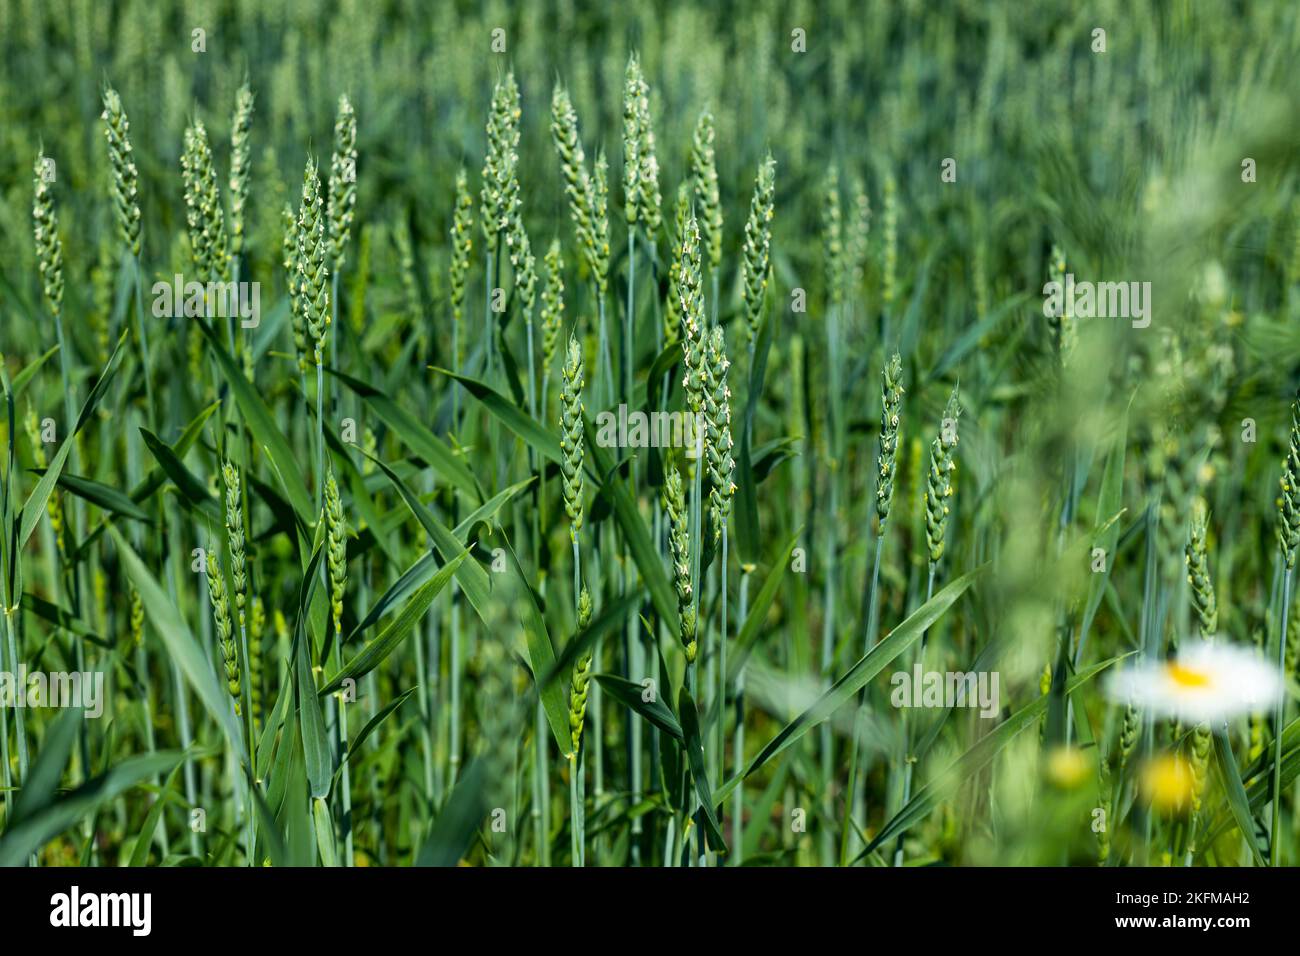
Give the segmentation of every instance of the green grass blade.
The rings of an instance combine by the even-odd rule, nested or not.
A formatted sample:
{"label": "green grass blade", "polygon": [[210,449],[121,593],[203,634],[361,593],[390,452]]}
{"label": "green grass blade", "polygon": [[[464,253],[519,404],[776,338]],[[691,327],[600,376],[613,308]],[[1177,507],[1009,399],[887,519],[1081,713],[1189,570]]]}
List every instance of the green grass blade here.
{"label": "green grass blade", "polygon": [[664,567],[664,563],[652,540],[650,532],[626,483],[615,473],[607,452],[597,444],[591,419],[585,419],[585,450],[599,479],[604,478],[607,486],[600,491],[610,503],[616,519],[624,535],[642,579],[649,592],[656,611],[669,632],[676,633],[679,628],[675,594]]}
{"label": "green grass blade", "polygon": [[174,661],[197,694],[204,707],[222,729],[229,744],[242,759],[246,759],[239,726],[234,717],[230,696],[218,682],[211,662],[203,652],[188,625],[154,578],[117,529],[110,526],[109,531],[128,576],[140,594],[145,611],[155,633],[164,644],[169,658]]}
{"label": "green grass blade", "polygon": [[142,782],[170,772],[184,758],[180,752],[164,751],[125,759],[101,775],[78,787],[62,798],[49,804],[18,824],[7,829],[0,841],[0,867],[21,866],[35,852],[56,836],[75,825],[98,807]]}
{"label": "green grass blade", "polygon": [[482,503],[484,497],[473,474],[460,458],[441,440],[412,414],[401,407],[382,390],[334,369],[325,369],[364,400],[408,447],[421,457],[475,505]]}
{"label": "green grass blade", "polygon": [[[555,665],[554,649],[534,593],[525,578],[513,548],[503,535],[504,552],[508,560],[507,588],[502,589],[501,600],[514,610],[514,617],[523,623],[529,666],[536,681],[552,671]],[[572,744],[568,719],[568,701],[564,687],[558,681],[539,685],[543,708],[560,754],[570,754]]]}
{"label": "green grass blade", "polygon": [[524,441],[525,445],[534,449],[548,459],[558,464],[563,460],[558,439],[553,431],[544,427],[510,400],[479,380],[437,367],[430,367],[435,371],[450,377],[459,383],[511,432]]}
{"label": "green grass blade", "polygon": [[358,679],[371,671],[391,655],[412,632],[415,626],[426,614],[433,601],[453,576],[460,564],[467,557],[467,551],[462,550],[412,596],[392,622],[372,641],[330,678],[320,690],[318,695],[323,696],[340,688],[346,679]]}
{"label": "green grass blade", "polygon": [[1256,866],[1265,867],[1266,863],[1256,838],[1259,827],[1252,814],[1249,799],[1247,795],[1224,729],[1214,728],[1213,735],[1217,770],[1233,817],[1250,850]]}
{"label": "green grass blade", "polygon": [[75,425],[69,433],[65,435],[60,447],[43,475],[22,507],[20,530],[17,545],[19,552],[24,548],[45,510],[49,498],[75,443],[75,437],[93,413],[106,392],[120,365],[123,343],[126,337],[122,335],[103,372],[82,407]]}
{"label": "green grass blade", "polygon": [[698,714],[694,699],[684,686],[679,693],[679,710],[683,735],[683,747],[695,786],[702,813],[707,843],[710,849],[719,853],[726,853],[728,848],[723,837],[711,798],[712,792],[707,776]]}
{"label": "green grass blade", "polygon": [[152,523],[152,517],[138,505],[127,493],[95,480],[69,474],[65,472],[58,477],[58,486],[106,511],[128,518],[147,523]]}
{"label": "green grass blade", "polygon": [[678,741],[684,741],[685,737],[682,726],[672,712],[656,693],[649,700],[645,699],[646,689],[640,684],[615,675],[601,673],[592,676],[611,697]]}
{"label": "green grass blade", "polygon": [[266,452],[278,473],[288,500],[303,523],[312,524],[316,519],[316,509],[308,494],[306,481],[298,464],[298,460],[261,397],[245,376],[243,371],[223,348],[214,331],[206,322],[198,321],[197,326],[208,340],[208,345],[255,440]]}
{"label": "green grass blade", "polygon": [[734,641],[734,648],[728,660],[727,683],[733,682],[748,658],[759,635],[763,629],[767,614],[784,580],[790,565],[790,558],[803,530],[801,525],[777,553],[777,557],[762,584]]}

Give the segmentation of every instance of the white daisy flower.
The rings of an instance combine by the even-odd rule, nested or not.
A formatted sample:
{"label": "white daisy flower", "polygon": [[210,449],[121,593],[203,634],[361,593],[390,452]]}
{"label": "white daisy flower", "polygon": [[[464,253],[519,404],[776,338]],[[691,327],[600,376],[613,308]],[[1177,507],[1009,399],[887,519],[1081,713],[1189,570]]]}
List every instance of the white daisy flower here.
{"label": "white daisy flower", "polygon": [[1150,710],[1158,716],[1176,717],[1190,723],[1215,723],[1241,714],[1264,711],[1273,706],[1284,692],[1284,681],[1276,668],[1265,661],[1254,650],[1222,643],[1194,642],[1181,650],[1176,659],[1159,662],[1146,662],[1116,673],[1108,683],[1109,695],[1116,701]]}

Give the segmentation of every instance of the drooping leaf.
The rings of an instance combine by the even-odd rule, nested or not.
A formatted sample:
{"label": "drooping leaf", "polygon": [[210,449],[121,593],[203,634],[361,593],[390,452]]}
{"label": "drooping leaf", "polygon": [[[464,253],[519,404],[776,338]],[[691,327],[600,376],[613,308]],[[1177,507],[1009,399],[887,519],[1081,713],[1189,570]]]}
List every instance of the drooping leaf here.
{"label": "drooping leaf", "polygon": [[[526,580],[509,540],[504,540],[504,552],[508,559],[507,570],[508,585],[513,587],[513,593],[503,588],[502,599],[511,601],[524,629],[529,666],[536,680],[553,671],[555,664],[555,654],[544,619],[533,592]],[[564,689],[557,681],[540,686],[540,695],[544,711],[560,752],[566,754],[570,752],[571,743],[568,719],[568,704]]]}
{"label": "drooping leaf", "polygon": [[240,368],[222,346],[214,330],[206,322],[200,321],[196,324],[208,341],[208,345],[255,440],[266,452],[279,476],[287,498],[302,523],[310,526],[316,519],[316,509],[308,494],[306,481],[299,467],[298,460],[263,400]]}
{"label": "drooping leaf", "polygon": [[540,424],[519,406],[479,380],[437,367],[432,367],[434,371],[449,376],[458,382],[508,429],[530,447],[557,464],[563,462],[558,438],[554,432]]}
{"label": "drooping leaf", "polygon": [[640,684],[615,675],[604,673],[592,675],[605,692],[653,725],[679,741],[685,740],[683,730],[678,720],[656,693],[649,701],[645,699],[646,689]]}
{"label": "drooping leaf", "polygon": [[381,633],[326,682],[318,693],[323,696],[340,688],[346,679],[358,679],[371,671],[390,655],[411,633],[418,622],[423,619],[433,601],[456,572],[467,553],[464,549],[445,565],[407,601],[398,614]]}
{"label": "drooping leaf", "polygon": [[590,419],[585,419],[585,449],[597,475],[606,477],[607,487],[602,492],[609,498],[613,511],[660,619],[670,633],[676,633],[679,628],[675,594],[668,579],[663,560],[655,546],[641,513],[626,484],[613,470],[608,453],[597,443],[595,430]]}
{"label": "drooping leaf", "polygon": [[77,824],[98,807],[144,781],[170,772],[182,759],[182,753],[171,751],[161,751],[125,759],[104,773],[79,786],[63,797],[47,804],[19,823],[7,828],[0,840],[0,867],[19,866],[51,839]]}
{"label": "drooping leaf", "polygon": [[[433,545],[446,562],[463,549],[457,535],[450,531],[429,512],[408,485],[393,472],[386,464],[373,456],[368,455],[389,479],[409,509],[427,533]],[[487,574],[476,561],[470,560],[458,566],[456,577],[458,583],[481,619],[488,613],[487,605],[490,598],[491,586]]]}
{"label": "drooping leaf", "polygon": [[152,630],[165,645],[168,659],[175,663],[197,694],[204,707],[225,733],[228,743],[242,759],[246,759],[241,731],[234,715],[230,696],[218,682],[211,662],[203,652],[185,620],[134,551],[115,527],[109,526],[109,533],[113,539],[125,571],[139,593]]}
{"label": "drooping leaf", "polygon": [[482,503],[484,497],[473,474],[460,458],[440,439],[412,414],[401,407],[382,390],[334,369],[326,368],[327,372],[346,385],[366,402],[407,446],[420,456],[475,505]]}
{"label": "drooping leaf", "polygon": [[75,437],[93,413],[105,394],[120,365],[125,333],[119,340],[105,368],[83,405],[73,428],[65,435],[60,447],[42,476],[22,507],[20,529],[17,544],[18,552],[24,548],[45,510],[49,498],[75,443]]}
{"label": "drooping leaf", "polygon": [[147,523],[153,522],[151,516],[130,498],[127,493],[92,479],[64,473],[58,478],[58,486],[104,510],[129,518]]}
{"label": "drooping leaf", "polygon": [[727,853],[727,846],[723,838],[713,805],[712,790],[708,780],[698,714],[694,699],[684,686],[679,692],[679,710],[683,734],[683,745],[699,802],[707,843],[710,849],[719,853]]}
{"label": "drooping leaf", "polygon": [[[767,744],[744,771],[744,776],[750,776],[766,763],[851,700],[858,691],[908,648],[942,616],[989,566],[985,565],[958,578],[937,593],[861,658],[810,707],[784,728]],[[727,793],[735,783],[729,781],[724,787]]]}

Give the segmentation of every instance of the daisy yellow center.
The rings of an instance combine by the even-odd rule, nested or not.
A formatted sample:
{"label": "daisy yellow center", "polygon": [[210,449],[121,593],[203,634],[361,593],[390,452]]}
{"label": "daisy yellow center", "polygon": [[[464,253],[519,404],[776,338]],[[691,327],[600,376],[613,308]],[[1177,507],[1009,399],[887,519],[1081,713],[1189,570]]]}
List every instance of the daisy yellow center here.
{"label": "daisy yellow center", "polygon": [[1146,764],[1141,773],[1140,785],[1147,801],[1158,810],[1174,812],[1183,808],[1193,793],[1193,780],[1189,764],[1178,756],[1166,754],[1155,758]]}
{"label": "daisy yellow center", "polygon": [[1208,687],[1211,682],[1211,676],[1204,671],[1189,667],[1172,661],[1167,667],[1167,673],[1176,685],[1183,688],[1196,689]]}

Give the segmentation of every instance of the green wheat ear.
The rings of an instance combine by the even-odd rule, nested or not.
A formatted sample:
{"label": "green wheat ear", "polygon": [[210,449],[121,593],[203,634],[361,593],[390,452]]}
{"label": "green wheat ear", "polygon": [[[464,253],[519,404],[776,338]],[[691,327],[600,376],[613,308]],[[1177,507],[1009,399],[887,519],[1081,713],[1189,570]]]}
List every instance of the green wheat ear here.
{"label": "green wheat ear", "polygon": [[691,166],[694,196],[701,218],[700,230],[707,247],[710,269],[715,272],[721,266],[723,221],[716,163],[714,117],[707,108],[699,115],[693,134],[691,156]]}
{"label": "green wheat ear", "polygon": [[902,373],[901,356],[895,352],[885,364],[882,376],[882,405],[879,446],[877,462],[878,474],[876,509],[879,523],[882,530],[888,519],[893,496],[903,391],[901,382]]}
{"label": "green wheat ear", "polygon": [[229,266],[229,249],[217,178],[206,130],[202,122],[196,119],[186,131],[182,165],[189,236],[194,265],[202,281],[225,281]]}
{"label": "green wheat ear", "polygon": [[950,516],[951,502],[955,490],[953,480],[956,468],[954,453],[957,442],[956,423],[961,411],[956,387],[946,406],[939,436],[934,439],[931,445],[929,470],[925,498],[925,514],[926,534],[930,570],[934,570],[944,552],[946,530]]}
{"label": "green wheat ear", "polygon": [[486,130],[487,150],[482,175],[481,202],[481,223],[489,255],[496,253],[501,235],[509,229],[516,215],[520,201],[517,174],[520,109],[519,91],[512,72],[508,72],[505,78],[494,86]]}
{"label": "green wheat ear", "polygon": [[225,488],[225,520],[231,559],[231,570],[239,627],[244,628],[246,621],[246,595],[247,581],[245,543],[240,474],[230,461],[225,461],[221,469]]}
{"label": "green wheat ear", "polygon": [[[471,253],[473,246],[472,234],[473,228],[473,201],[469,190],[467,172],[462,167],[457,173],[455,185],[455,204],[451,234],[451,260],[449,272],[450,302],[454,326],[458,333],[463,324],[465,298]],[[456,368],[460,368],[464,361],[464,337],[457,335]]]}
{"label": "green wheat ear", "polygon": [[848,269],[850,270],[850,287],[855,291],[860,290],[864,281],[869,254],[869,242],[871,211],[870,201],[865,186],[860,177],[854,177],[853,186],[853,199],[850,218],[845,245]]}
{"label": "green wheat ear", "polygon": [[748,339],[751,343],[758,334],[765,297],[771,274],[770,250],[771,238],[771,223],[774,208],[775,160],[769,154],[759,168],[745,228],[742,267],[743,297]]}
{"label": "green wheat ear", "polygon": [[1141,720],[1139,712],[1130,702],[1126,707],[1122,721],[1119,743],[1120,766],[1122,770],[1127,764],[1135,748],[1141,727]]}
{"label": "green wheat ear", "polygon": [[[1067,314],[1063,306],[1060,312],[1052,315],[1049,320],[1054,346],[1059,362],[1063,365],[1067,364],[1077,342],[1077,330],[1073,316]],[[1051,249],[1049,265],[1049,281],[1058,283],[1063,289],[1066,275],[1066,262],[1063,250],[1055,243]]]}
{"label": "green wheat ear", "polygon": [[223,663],[227,688],[234,702],[235,714],[241,714],[240,693],[240,672],[228,597],[218,558],[215,552],[209,552],[206,561],[206,568],[209,594],[216,628],[216,639]]}
{"label": "green wheat ear", "polygon": [[630,232],[638,221],[642,199],[639,183],[641,172],[641,151],[642,147],[639,102],[643,82],[635,51],[629,57],[625,73],[623,104],[624,188],[624,206],[625,216]]}
{"label": "green wheat ear", "polygon": [[1110,854],[1110,842],[1109,827],[1112,805],[1112,791],[1110,781],[1110,768],[1108,759],[1100,759],[1099,764],[1099,804],[1103,812],[1103,817],[1107,825],[1097,829],[1098,851],[1098,866],[1105,866]]}
{"label": "green wheat ear", "polygon": [[714,326],[710,335],[705,366],[707,387],[705,393],[706,452],[710,486],[710,518],[715,542],[719,539],[727,521],[736,487],[733,478],[735,465],[732,454],[733,442],[731,431],[730,391],[727,385],[727,373],[730,363],[725,354],[725,337],[721,326]]}
{"label": "green wheat ear", "polygon": [[681,272],[688,225],[691,221],[690,210],[690,192],[686,183],[681,183],[678,188],[675,205],[675,238],[672,257],[669,268],[669,292],[664,312],[664,321],[663,330],[665,348],[677,344],[681,337],[683,318],[681,303]]}
{"label": "green wheat ear", "polygon": [[346,575],[347,525],[343,514],[339,490],[332,468],[327,473],[325,489],[325,512],[327,535],[327,548],[331,606],[335,633],[342,635],[343,598],[346,588]]}
{"label": "green wheat ear", "polygon": [[297,218],[291,205],[286,203],[282,210],[283,232],[283,265],[286,271],[286,282],[291,304],[290,315],[293,341],[300,371],[305,373],[310,366],[307,339],[307,328],[302,306],[299,300],[299,259]]}
{"label": "green wheat ear", "polygon": [[513,221],[507,237],[512,267],[515,271],[515,293],[518,297],[520,305],[525,315],[530,315],[536,300],[537,275],[535,258],[532,252],[530,240],[524,226],[521,215],[517,215]]}
{"label": "green wheat ear", "polygon": [[637,181],[639,192],[639,213],[647,236],[653,244],[662,223],[662,200],[659,181],[659,165],[657,157],[655,137],[649,102],[649,89],[638,63],[638,82],[636,103],[640,161]]}
{"label": "green wheat ear", "polygon": [[298,308],[301,321],[312,342],[314,365],[323,365],[328,328],[330,321],[326,235],[320,193],[320,182],[315,161],[309,158],[306,165],[296,228],[297,294],[294,301]]}
{"label": "green wheat ear", "polygon": [[1280,480],[1280,494],[1277,500],[1278,516],[1276,535],[1288,570],[1295,568],[1297,549],[1300,544],[1300,396],[1292,402],[1291,412],[1292,417],[1287,454],[1282,464],[1282,472]]}
{"label": "green wheat ear", "polygon": [[845,266],[844,262],[843,221],[840,197],[839,170],[833,163],[828,170],[823,188],[822,221],[823,256],[826,270],[827,298],[830,304],[837,305],[843,302]]}
{"label": "green wheat ear", "polygon": [[693,216],[684,227],[678,273],[678,311],[681,319],[684,368],[683,385],[691,413],[698,416],[703,413],[705,405],[706,379],[705,375],[706,349],[703,324],[704,316],[699,227]]}
{"label": "green wheat ear", "polygon": [[592,268],[596,281],[598,294],[602,297],[607,293],[611,252],[608,210],[608,165],[603,150],[598,154],[594,167],[591,192],[592,198],[593,245]]}
{"label": "green wheat ear", "polygon": [[64,287],[62,242],[59,233],[58,215],[54,205],[51,186],[46,176],[48,163],[42,150],[34,164],[35,178],[33,209],[34,239],[38,264],[43,290],[53,316],[57,318],[61,315]]}
{"label": "green wheat ear", "polygon": [[883,219],[882,278],[882,305],[887,315],[890,311],[896,294],[897,243],[897,186],[892,171],[885,176],[883,192]]}
{"label": "green wheat ear", "polygon": [[129,137],[129,123],[118,93],[111,87],[107,87],[103,94],[104,109],[100,117],[104,121],[111,171],[111,188],[115,215],[121,239],[133,256],[139,256],[141,247],[141,214],[138,197],[138,173]]}
{"label": "green wheat ear", "polygon": [[246,81],[237,92],[235,109],[232,121],[230,175],[229,179],[231,252],[237,255],[243,250],[245,231],[245,210],[247,203],[250,166],[250,147],[249,136],[254,105],[254,94]]}
{"label": "green wheat ear", "polygon": [[142,597],[133,584],[129,587],[129,616],[131,639],[131,646],[140,647],[143,640],[145,618]]}
{"label": "green wheat ear", "polygon": [[1205,500],[1197,496],[1194,502],[1188,541],[1185,548],[1185,553],[1193,605],[1197,616],[1201,637],[1207,640],[1212,638],[1217,631],[1217,619],[1218,613],[1216,597],[1210,573],[1207,551],[1208,509]]}
{"label": "green wheat ear", "polygon": [[680,624],[679,637],[689,665],[695,661],[697,648],[691,572],[689,517],[687,513],[684,483],[676,464],[670,464],[667,471],[663,495],[664,506],[669,518],[669,541],[674,583],[677,595]]}
{"label": "green wheat ear", "polygon": [[94,335],[96,361],[101,367],[108,364],[111,343],[110,322],[114,307],[116,275],[120,257],[115,251],[115,246],[104,234],[99,242],[98,255],[90,274],[93,306],[88,315],[88,324]]}
{"label": "green wheat ear", "polygon": [[594,200],[592,183],[585,164],[585,156],[579,136],[577,116],[569,94],[560,84],[553,89],[551,133],[560,161],[562,175],[579,246],[584,261],[595,276],[596,270],[596,246],[594,226]]}
{"label": "green wheat ear", "polygon": [[355,112],[347,95],[343,94],[339,97],[334,132],[334,147],[331,162],[327,211],[331,272],[337,273],[341,271],[355,213],[356,193],[357,129]]}
{"label": "green wheat ear", "polygon": [[544,375],[549,375],[557,348],[564,312],[564,295],[563,262],[559,239],[553,239],[543,259],[546,272],[546,280],[542,291],[541,322],[543,334],[543,346],[542,369]]}
{"label": "green wheat ear", "polygon": [[[586,711],[588,686],[591,674],[592,652],[586,651],[575,664],[571,679],[569,707],[569,723],[571,734],[571,750],[570,759],[576,759],[580,749]],[[592,614],[592,603],[587,588],[583,586],[578,603],[577,633],[581,634],[588,628]]]}
{"label": "green wheat ear", "polygon": [[570,528],[571,539],[575,541],[583,523],[582,499],[583,495],[584,426],[581,394],[584,383],[582,351],[576,336],[570,335],[567,359],[563,369],[561,428],[560,442],[563,459],[561,464],[564,504],[571,523]]}

